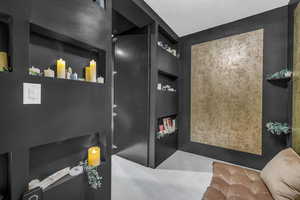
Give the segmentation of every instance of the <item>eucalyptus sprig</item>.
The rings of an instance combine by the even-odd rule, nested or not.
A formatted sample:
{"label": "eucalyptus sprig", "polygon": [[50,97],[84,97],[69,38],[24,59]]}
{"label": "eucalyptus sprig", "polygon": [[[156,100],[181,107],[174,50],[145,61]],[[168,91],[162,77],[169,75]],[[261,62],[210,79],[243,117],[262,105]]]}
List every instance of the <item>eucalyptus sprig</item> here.
{"label": "eucalyptus sprig", "polygon": [[267,80],[281,79],[286,78],[290,78],[292,76],[292,72],[288,69],[286,68],[282,70],[273,74],[267,76]]}
{"label": "eucalyptus sprig", "polygon": [[82,162],[81,165],[83,166],[84,170],[87,174],[88,178],[88,182],[89,184],[93,189],[97,190],[101,188],[102,184],[103,177],[100,176],[98,172],[98,167],[94,167],[88,166],[88,162],[86,161],[84,162]]}
{"label": "eucalyptus sprig", "polygon": [[266,125],[268,131],[273,134],[276,135],[286,135],[290,133],[291,129],[287,123],[272,122],[268,122]]}

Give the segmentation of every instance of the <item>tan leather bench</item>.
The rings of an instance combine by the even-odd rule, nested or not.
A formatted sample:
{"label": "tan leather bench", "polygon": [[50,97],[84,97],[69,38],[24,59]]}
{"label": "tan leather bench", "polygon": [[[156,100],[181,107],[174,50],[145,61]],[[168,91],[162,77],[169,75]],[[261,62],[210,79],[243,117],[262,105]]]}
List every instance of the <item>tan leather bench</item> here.
{"label": "tan leather bench", "polygon": [[203,200],[273,200],[273,199],[267,187],[263,181],[260,177],[260,173],[255,171],[231,165],[215,162],[213,164],[213,177],[210,185],[204,195]]}

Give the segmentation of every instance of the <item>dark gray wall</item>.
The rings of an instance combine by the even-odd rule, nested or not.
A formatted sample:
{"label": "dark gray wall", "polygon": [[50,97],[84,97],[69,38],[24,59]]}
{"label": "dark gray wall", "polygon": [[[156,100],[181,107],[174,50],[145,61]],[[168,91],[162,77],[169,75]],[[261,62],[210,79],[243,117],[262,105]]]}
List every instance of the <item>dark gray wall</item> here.
{"label": "dark gray wall", "polygon": [[288,7],[283,7],[271,11],[210,29],[186,36],[181,38],[182,64],[181,69],[182,77],[180,85],[182,93],[180,101],[181,108],[180,111],[182,117],[179,138],[179,148],[182,150],[217,159],[254,168],[260,169],[264,167],[267,162],[277,153],[281,150],[286,147],[286,137],[281,137],[273,136],[267,133],[265,126],[266,122],[271,121],[289,122],[289,107],[289,86],[277,85],[271,83],[264,80],[263,85],[263,118],[262,123],[263,129],[262,133],[263,141],[263,155],[261,156],[235,151],[198,143],[194,143],[190,141],[190,119],[191,85],[190,81],[191,65],[191,46],[195,44],[218,39],[255,30],[264,28],[264,67],[263,74],[264,78],[269,74],[280,70],[288,66]]}
{"label": "dark gray wall", "polygon": [[[110,199],[110,152],[111,146],[110,142],[111,126],[111,92],[110,88],[111,72],[110,62],[111,34],[111,1],[107,0],[107,11],[100,10],[93,1],[69,0],[34,0],[28,1],[11,0],[0,2],[0,15],[5,14],[11,17],[11,31],[10,35],[11,43],[11,64],[14,72],[0,74],[1,93],[0,104],[1,113],[0,118],[1,125],[0,132],[0,154],[9,153],[9,184],[11,200],[16,200],[21,198],[22,193],[26,190],[29,179],[30,165],[29,160],[34,155],[30,152],[30,148],[68,139],[95,134],[105,135],[105,147],[108,153],[105,167],[101,169],[105,182],[100,192],[91,192],[95,196],[88,199],[98,198]],[[53,80],[28,76],[28,69],[30,62],[30,22],[51,30],[81,42],[86,43],[106,51],[105,75],[107,84],[102,85],[60,80]],[[23,105],[23,82],[42,83],[42,105]],[[44,62],[45,65],[51,64]]]}
{"label": "dark gray wall", "polygon": [[293,4],[299,3],[299,0],[290,0],[289,3],[290,5]]}

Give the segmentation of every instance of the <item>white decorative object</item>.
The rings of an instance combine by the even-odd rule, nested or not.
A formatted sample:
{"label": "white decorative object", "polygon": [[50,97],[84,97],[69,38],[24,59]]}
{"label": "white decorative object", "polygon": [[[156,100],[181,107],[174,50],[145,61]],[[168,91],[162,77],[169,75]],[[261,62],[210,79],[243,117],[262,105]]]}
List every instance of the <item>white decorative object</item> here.
{"label": "white decorative object", "polygon": [[104,77],[101,76],[97,78],[97,83],[104,84]]}
{"label": "white decorative object", "polygon": [[41,84],[23,83],[23,104],[41,104]]}
{"label": "white decorative object", "polygon": [[171,92],[175,92],[177,91],[173,88],[169,88],[168,91]]}
{"label": "white decorative object", "polygon": [[83,167],[81,166],[77,166],[73,168],[72,168],[69,173],[69,175],[75,177],[73,176],[77,176],[83,173]]}
{"label": "white decorative object", "polygon": [[71,79],[74,80],[78,80],[78,74],[77,73],[73,73],[72,75],[71,73]]}
{"label": "white decorative object", "polygon": [[44,70],[44,76],[47,77],[54,78],[55,76],[55,71],[50,69],[49,67],[48,69]]}
{"label": "white decorative object", "polygon": [[35,188],[40,187],[40,180],[37,179],[33,179],[35,180],[30,181],[28,185],[28,190],[31,190]]}
{"label": "white decorative object", "polygon": [[162,90],[162,85],[163,84],[159,83],[157,85],[157,90]]}
{"label": "white decorative object", "polygon": [[29,75],[31,75],[35,76],[40,75],[41,72],[40,69],[33,66],[30,68],[29,69]]}
{"label": "white decorative object", "polygon": [[70,80],[71,78],[72,72],[72,68],[70,67],[68,67],[66,74],[66,79]]}
{"label": "white decorative object", "polygon": [[285,73],[285,77],[291,77],[292,76],[292,72],[290,71],[288,71]]}
{"label": "white decorative object", "polygon": [[56,182],[65,176],[69,174],[70,170],[70,167],[68,167],[66,168],[61,170],[53,174],[42,181],[41,180],[40,187],[44,190],[49,186]]}

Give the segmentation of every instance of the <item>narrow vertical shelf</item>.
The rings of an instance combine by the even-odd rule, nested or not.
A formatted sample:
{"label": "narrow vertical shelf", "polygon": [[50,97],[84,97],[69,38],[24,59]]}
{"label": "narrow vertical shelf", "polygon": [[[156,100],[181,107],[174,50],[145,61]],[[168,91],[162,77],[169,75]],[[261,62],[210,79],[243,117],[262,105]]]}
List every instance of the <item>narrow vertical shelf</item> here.
{"label": "narrow vertical shelf", "polygon": [[[157,62],[157,74],[158,78],[156,97],[156,122],[157,124],[155,136],[155,156],[154,163],[155,167],[159,166],[159,165],[177,151],[178,143],[178,126],[179,104],[178,86],[179,68],[179,54],[177,41],[175,41],[159,26],[158,33]],[[175,119],[176,121],[176,127],[169,132],[160,135],[160,127],[163,123],[163,119],[167,118],[172,120]],[[161,137],[158,137],[158,132]]]}

